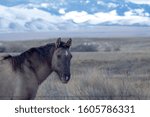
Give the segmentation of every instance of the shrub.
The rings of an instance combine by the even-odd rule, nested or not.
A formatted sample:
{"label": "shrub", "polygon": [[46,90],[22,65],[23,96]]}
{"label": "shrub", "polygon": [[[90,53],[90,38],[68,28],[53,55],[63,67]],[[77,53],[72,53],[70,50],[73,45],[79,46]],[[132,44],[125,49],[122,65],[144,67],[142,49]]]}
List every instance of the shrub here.
{"label": "shrub", "polygon": [[71,51],[76,52],[97,52],[98,50],[98,45],[93,44],[95,45],[91,44],[82,44],[78,45],[76,47],[72,47],[71,50]]}
{"label": "shrub", "polygon": [[1,53],[6,51],[6,48],[4,46],[0,46],[0,51]]}
{"label": "shrub", "polygon": [[120,47],[114,47],[114,51],[120,51]]}

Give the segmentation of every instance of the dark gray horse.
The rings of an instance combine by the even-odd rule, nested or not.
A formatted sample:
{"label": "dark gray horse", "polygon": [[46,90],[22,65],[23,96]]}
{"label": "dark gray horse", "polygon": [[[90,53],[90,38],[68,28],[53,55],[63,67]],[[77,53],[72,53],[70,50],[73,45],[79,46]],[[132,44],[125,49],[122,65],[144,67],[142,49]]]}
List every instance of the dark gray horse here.
{"label": "dark gray horse", "polygon": [[47,45],[39,47],[32,48],[24,52],[19,55],[13,56],[9,55],[7,56],[1,57],[0,64],[0,99],[34,99],[36,95],[39,86],[53,71],[57,73],[59,77],[59,78],[63,83],[67,83],[69,80],[71,75],[70,74],[70,63],[72,56],[69,50],[72,40],[70,39],[66,42],[62,42],[60,37],[56,43],[47,44]]}

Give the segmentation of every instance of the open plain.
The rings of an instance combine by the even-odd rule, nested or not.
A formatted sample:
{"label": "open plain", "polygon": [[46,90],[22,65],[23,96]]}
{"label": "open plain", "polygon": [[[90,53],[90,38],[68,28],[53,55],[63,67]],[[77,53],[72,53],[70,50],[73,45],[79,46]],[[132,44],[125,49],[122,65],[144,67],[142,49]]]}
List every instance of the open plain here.
{"label": "open plain", "polygon": [[[89,38],[74,38],[73,41],[71,50],[73,56],[71,64],[71,80],[66,84],[62,84],[57,77],[56,73],[52,73],[47,79],[39,88],[36,99],[111,99],[109,100],[116,99],[124,99],[122,100],[131,99],[150,99],[150,38],[93,38],[95,39]],[[22,52],[32,47],[39,46],[48,43],[55,42],[56,39],[50,39],[48,40],[41,40],[35,41],[37,40],[27,41],[12,41],[14,42],[8,41],[9,42],[3,41],[0,42],[0,48],[1,54],[9,53],[13,54]]]}

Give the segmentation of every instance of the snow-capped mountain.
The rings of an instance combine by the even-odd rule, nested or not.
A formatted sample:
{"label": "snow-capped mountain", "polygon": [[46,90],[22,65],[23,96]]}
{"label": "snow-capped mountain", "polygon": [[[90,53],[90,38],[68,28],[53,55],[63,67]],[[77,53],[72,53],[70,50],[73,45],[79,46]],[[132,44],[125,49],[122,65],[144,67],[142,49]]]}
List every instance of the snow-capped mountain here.
{"label": "snow-capped mountain", "polygon": [[38,31],[61,30],[74,30],[92,28],[96,26],[107,25],[107,26],[111,25],[124,26],[150,26],[150,0],[15,0],[11,1],[9,0],[0,0],[0,32],[14,32],[23,31],[21,32],[28,31]]}

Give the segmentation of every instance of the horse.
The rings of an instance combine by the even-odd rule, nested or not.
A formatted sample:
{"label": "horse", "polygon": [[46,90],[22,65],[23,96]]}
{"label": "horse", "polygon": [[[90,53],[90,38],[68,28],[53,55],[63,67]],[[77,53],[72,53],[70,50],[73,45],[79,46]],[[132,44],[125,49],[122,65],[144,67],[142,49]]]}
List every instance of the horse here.
{"label": "horse", "polygon": [[30,100],[35,99],[38,88],[47,78],[52,72],[56,72],[57,75],[61,82],[67,84],[71,77],[70,71],[70,67],[72,55],[70,51],[70,48],[72,41],[71,37],[67,42],[61,41],[61,38],[58,38],[56,42],[57,43],[50,43],[46,45],[38,47],[33,47],[22,53],[17,55],[9,55],[1,57],[0,64],[0,99],[17,100]]}

